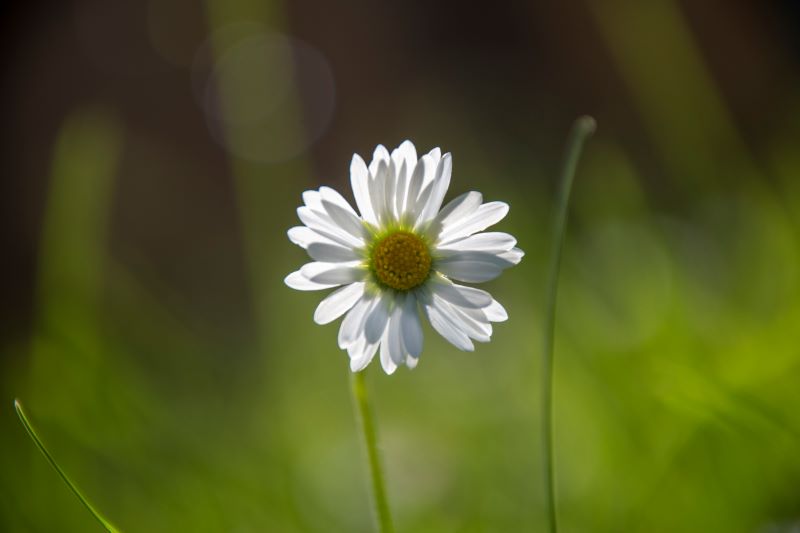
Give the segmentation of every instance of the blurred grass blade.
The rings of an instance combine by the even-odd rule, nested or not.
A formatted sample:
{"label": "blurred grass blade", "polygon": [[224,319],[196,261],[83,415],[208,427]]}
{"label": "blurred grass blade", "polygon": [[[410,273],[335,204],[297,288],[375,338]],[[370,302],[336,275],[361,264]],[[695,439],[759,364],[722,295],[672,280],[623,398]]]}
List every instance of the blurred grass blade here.
{"label": "blurred grass blade", "polygon": [[560,180],[551,241],[551,253],[547,286],[542,361],[542,433],[543,443],[546,505],[550,532],[555,533],[558,529],[555,497],[553,447],[553,359],[557,290],[563,244],[566,232],[567,212],[574,175],[585,140],[594,132],[596,125],[594,118],[583,116],[575,121],[568,140],[565,159]]}
{"label": "blurred grass blade", "polygon": [[760,171],[736,125],[736,120],[730,111],[710,70],[680,2],[668,0],[610,2],[602,0],[593,0],[586,3],[594,17],[600,36],[605,42],[624,81],[630,88],[633,100],[657,148],[662,153],[662,163],[673,179],[706,187],[729,172],[720,173],[721,153],[729,162],[725,167],[749,176],[757,177]]}
{"label": "blurred grass blade", "polygon": [[[50,405],[65,416],[95,402],[95,394],[105,389],[103,373],[108,364],[104,356],[107,352],[102,333],[104,288],[109,260],[110,219],[114,201],[114,193],[124,148],[124,125],[114,110],[100,106],[89,106],[73,110],[61,124],[51,158],[51,174],[47,185],[40,240],[38,246],[36,288],[30,370],[31,387],[25,395],[29,398],[69,395],[71,402]],[[86,395],[76,391],[92,391]]]}
{"label": "blurred grass blade", "polygon": [[20,420],[27,432],[38,448],[65,483],[97,521],[108,531],[114,533],[119,533],[119,530],[109,523],[89,502],[61,468],[46,448],[29,421],[19,400],[15,398],[14,405],[15,409]]}

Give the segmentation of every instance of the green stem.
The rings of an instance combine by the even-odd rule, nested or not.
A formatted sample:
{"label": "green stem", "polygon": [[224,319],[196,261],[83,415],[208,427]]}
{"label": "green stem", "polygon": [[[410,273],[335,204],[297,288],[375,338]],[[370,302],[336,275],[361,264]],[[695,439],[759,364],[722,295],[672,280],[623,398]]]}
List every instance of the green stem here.
{"label": "green stem", "polygon": [[381,466],[377,442],[376,430],[372,413],[369,402],[365,380],[365,371],[352,373],[351,382],[353,395],[367,453],[371,479],[372,494],[377,517],[378,530],[382,533],[394,533],[386,491],[383,472]]}
{"label": "green stem", "polygon": [[554,533],[558,532],[555,492],[555,473],[553,451],[553,362],[557,291],[563,244],[565,237],[567,221],[567,212],[574,175],[585,140],[595,131],[596,123],[592,117],[584,116],[576,120],[572,128],[567,144],[564,164],[561,175],[552,230],[550,262],[547,287],[543,341],[541,385],[542,397],[542,428],[546,506],[548,515],[549,531]]}
{"label": "green stem", "polygon": [[14,406],[18,416],[22,424],[30,437],[51,465],[70,489],[90,513],[108,532],[115,533],[119,533],[119,530],[112,525],[92,506],[57,463],[48,451],[29,421],[19,400],[15,398]]}

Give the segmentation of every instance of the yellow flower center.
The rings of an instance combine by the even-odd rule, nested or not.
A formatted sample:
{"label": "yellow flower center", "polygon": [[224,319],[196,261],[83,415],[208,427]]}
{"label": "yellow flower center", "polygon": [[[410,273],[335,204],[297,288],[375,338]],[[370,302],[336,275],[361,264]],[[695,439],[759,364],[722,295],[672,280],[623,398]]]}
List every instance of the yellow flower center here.
{"label": "yellow flower center", "polygon": [[407,291],[420,285],[428,278],[431,268],[432,260],[427,244],[418,236],[408,231],[401,230],[390,234],[377,241],[372,249],[370,265],[372,270],[380,283],[398,291]]}

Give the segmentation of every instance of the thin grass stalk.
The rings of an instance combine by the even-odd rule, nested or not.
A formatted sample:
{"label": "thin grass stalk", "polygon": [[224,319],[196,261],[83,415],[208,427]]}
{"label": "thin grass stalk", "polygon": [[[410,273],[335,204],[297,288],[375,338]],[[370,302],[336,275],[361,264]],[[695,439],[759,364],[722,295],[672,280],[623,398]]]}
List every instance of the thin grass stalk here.
{"label": "thin grass stalk", "polygon": [[382,469],[378,447],[376,428],[365,382],[365,371],[352,373],[351,380],[352,392],[356,408],[359,424],[366,450],[371,480],[371,490],[374,506],[378,532],[383,533],[394,533],[394,529],[385,486],[385,477]]}
{"label": "thin grass stalk", "polygon": [[550,533],[557,533],[558,525],[555,478],[553,416],[554,340],[558,283],[563,245],[566,235],[568,206],[576,168],[586,139],[595,131],[596,124],[593,118],[584,116],[576,120],[571,130],[567,143],[564,163],[560,177],[552,228],[550,261],[546,295],[543,339],[541,384],[542,402],[542,443],[544,459],[544,475],[546,506]]}

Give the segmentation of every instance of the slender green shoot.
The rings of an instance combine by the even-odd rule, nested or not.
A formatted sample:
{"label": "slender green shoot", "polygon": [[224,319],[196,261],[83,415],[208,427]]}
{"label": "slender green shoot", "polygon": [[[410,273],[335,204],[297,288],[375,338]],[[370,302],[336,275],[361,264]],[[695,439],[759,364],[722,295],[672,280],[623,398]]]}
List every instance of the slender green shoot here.
{"label": "slender green shoot", "polygon": [[94,508],[61,468],[46,448],[28,419],[19,400],[15,398],[14,405],[15,409],[20,420],[26,431],[37,447],[60,476],[65,483],[90,513],[108,532],[115,533],[120,532]]}
{"label": "slender green shoot", "polygon": [[595,131],[596,123],[592,117],[584,116],[576,120],[573,126],[567,143],[564,163],[561,174],[551,238],[551,251],[546,295],[543,340],[541,385],[542,399],[542,425],[541,432],[543,441],[545,490],[549,529],[550,533],[557,533],[558,527],[555,492],[555,472],[553,452],[553,362],[557,291],[562,251],[566,230],[569,199],[576,168],[585,140]]}
{"label": "slender green shoot", "polygon": [[351,379],[352,392],[367,453],[370,472],[372,493],[375,509],[378,529],[379,533],[393,533],[394,529],[391,517],[385,485],[384,476],[381,466],[378,448],[376,430],[369,402],[365,380],[365,371],[352,373]]}

